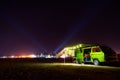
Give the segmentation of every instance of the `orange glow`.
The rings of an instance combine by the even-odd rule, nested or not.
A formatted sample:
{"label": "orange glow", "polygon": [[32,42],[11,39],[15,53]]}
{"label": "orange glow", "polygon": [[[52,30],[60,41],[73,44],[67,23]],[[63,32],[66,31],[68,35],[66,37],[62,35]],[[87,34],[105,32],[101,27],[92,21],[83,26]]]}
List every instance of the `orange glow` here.
{"label": "orange glow", "polygon": [[25,54],[23,55],[22,53],[21,55],[16,55],[18,56],[13,55],[7,57],[9,58],[36,58],[37,56],[33,54]]}

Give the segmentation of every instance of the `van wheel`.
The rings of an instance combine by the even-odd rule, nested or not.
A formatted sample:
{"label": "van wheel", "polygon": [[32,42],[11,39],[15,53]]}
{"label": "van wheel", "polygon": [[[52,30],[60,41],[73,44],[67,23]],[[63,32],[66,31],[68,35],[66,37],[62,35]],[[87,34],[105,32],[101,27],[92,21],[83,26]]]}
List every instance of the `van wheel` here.
{"label": "van wheel", "polygon": [[96,59],[93,61],[94,65],[99,65],[99,61]]}

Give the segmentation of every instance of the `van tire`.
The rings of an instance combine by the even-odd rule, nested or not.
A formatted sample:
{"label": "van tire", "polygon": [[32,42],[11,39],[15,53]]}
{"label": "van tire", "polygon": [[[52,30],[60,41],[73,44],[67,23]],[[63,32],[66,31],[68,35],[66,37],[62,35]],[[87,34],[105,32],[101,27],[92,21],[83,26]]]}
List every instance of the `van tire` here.
{"label": "van tire", "polygon": [[99,65],[99,61],[96,59],[94,59],[93,62],[94,65]]}

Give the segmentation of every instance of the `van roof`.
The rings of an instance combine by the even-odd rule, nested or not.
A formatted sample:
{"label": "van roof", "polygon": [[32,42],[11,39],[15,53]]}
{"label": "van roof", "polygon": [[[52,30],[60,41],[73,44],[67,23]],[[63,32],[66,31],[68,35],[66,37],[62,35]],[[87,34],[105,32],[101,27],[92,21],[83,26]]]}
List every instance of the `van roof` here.
{"label": "van roof", "polygon": [[64,48],[67,49],[74,49],[87,47],[98,46],[100,45],[94,44],[77,44],[77,45],[66,47]]}

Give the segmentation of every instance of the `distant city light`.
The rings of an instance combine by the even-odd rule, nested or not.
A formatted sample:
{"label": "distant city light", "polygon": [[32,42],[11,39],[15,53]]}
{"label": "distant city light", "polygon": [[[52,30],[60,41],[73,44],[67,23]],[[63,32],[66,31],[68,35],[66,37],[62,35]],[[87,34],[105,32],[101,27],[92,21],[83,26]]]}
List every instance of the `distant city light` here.
{"label": "distant city light", "polygon": [[55,58],[55,56],[49,54],[45,54],[41,53],[40,55],[32,54],[23,54],[15,55],[5,56],[1,56],[0,58]]}
{"label": "distant city light", "polygon": [[22,55],[17,55],[5,56],[0,57],[1,58],[35,58],[38,57],[34,54],[25,54],[27,55],[23,54],[25,55],[20,54]]}

